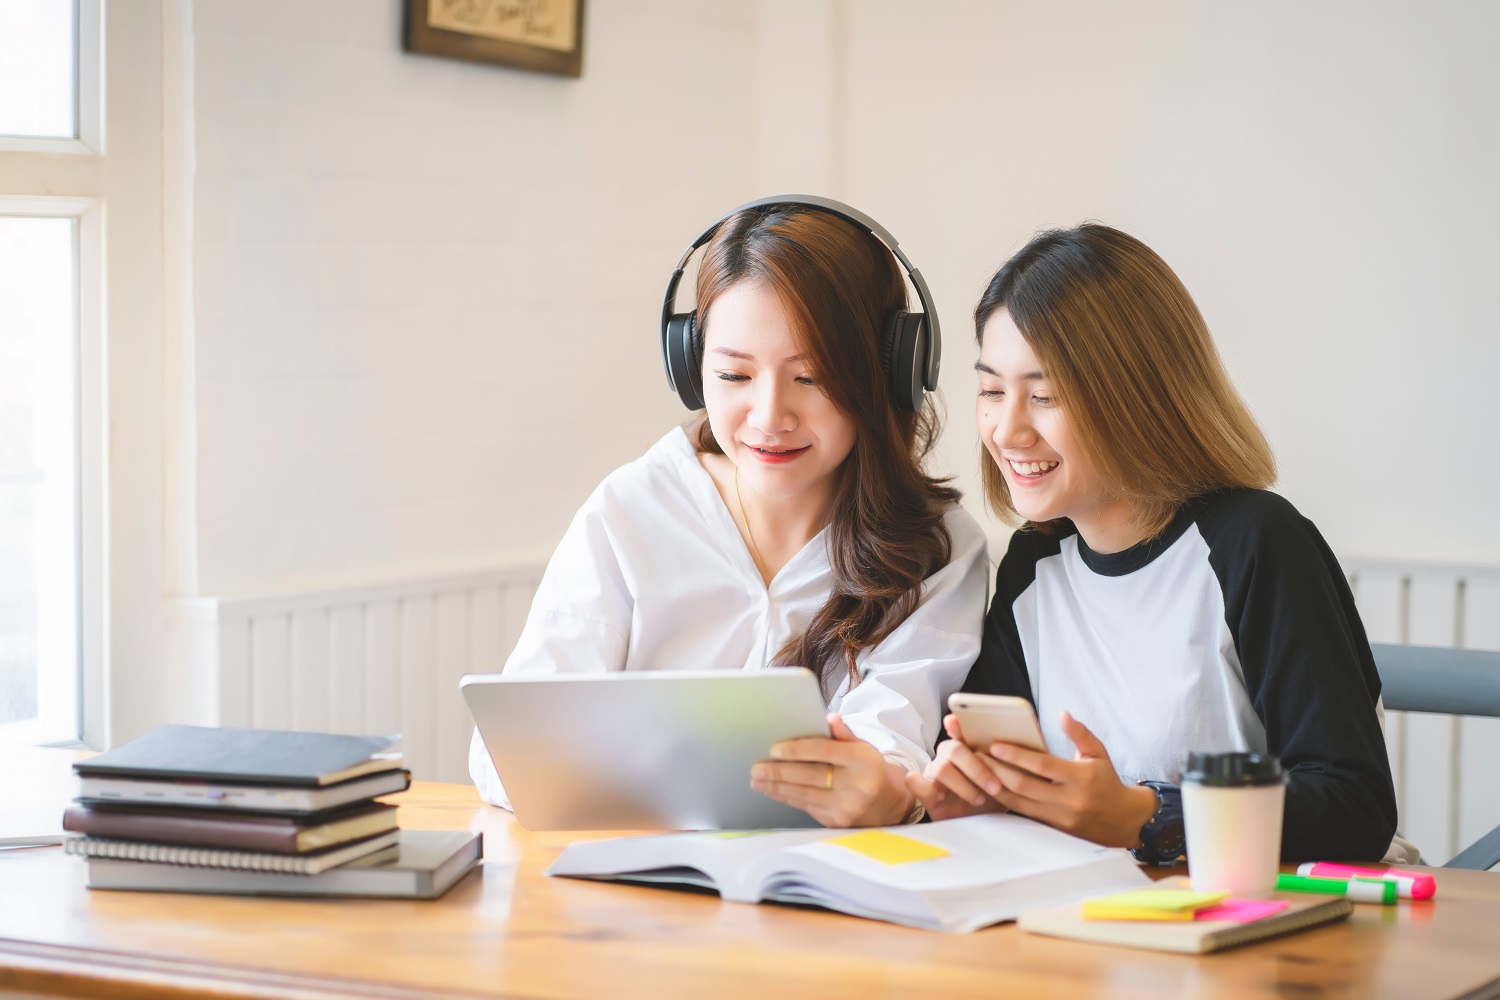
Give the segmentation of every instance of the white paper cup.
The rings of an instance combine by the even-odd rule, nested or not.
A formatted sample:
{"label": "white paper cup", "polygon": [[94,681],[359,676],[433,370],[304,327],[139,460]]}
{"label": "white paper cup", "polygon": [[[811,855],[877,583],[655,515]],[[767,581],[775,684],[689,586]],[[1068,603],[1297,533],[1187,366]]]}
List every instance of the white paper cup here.
{"label": "white paper cup", "polygon": [[1274,891],[1279,867],[1286,780],[1276,757],[1257,753],[1191,754],[1181,781],[1181,788],[1189,877],[1195,891],[1226,891],[1238,896],[1267,897]]}

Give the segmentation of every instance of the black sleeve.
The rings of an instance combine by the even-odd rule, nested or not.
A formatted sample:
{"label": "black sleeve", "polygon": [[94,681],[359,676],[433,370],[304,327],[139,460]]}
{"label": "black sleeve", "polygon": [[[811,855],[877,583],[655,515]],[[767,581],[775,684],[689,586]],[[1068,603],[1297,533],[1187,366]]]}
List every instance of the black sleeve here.
{"label": "black sleeve", "polygon": [[1335,860],[1372,861],[1382,858],[1396,829],[1397,811],[1389,762],[1375,707],[1381,686],[1366,636],[1341,567],[1315,526],[1278,495],[1259,491],[1234,491],[1211,502],[1197,523],[1209,547],[1211,564],[1223,588],[1226,621],[1239,656],[1251,704],[1265,729],[1269,751],[1280,757],[1288,776],[1282,847],[1283,861]]}
{"label": "black sleeve", "polygon": [[1043,535],[1033,531],[1015,533],[998,569],[994,596],[986,618],[979,655],[961,690],[971,693],[999,694],[1023,697],[1035,704],[1014,612],[1014,602],[1035,581],[1037,561],[1047,556],[1056,554],[1060,548],[1060,537]]}

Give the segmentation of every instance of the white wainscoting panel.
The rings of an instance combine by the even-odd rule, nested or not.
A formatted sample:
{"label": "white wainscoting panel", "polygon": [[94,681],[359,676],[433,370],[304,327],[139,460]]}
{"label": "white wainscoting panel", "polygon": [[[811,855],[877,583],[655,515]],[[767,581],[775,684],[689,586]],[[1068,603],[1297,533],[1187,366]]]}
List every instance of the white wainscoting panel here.
{"label": "white wainscoting panel", "polygon": [[219,721],[222,725],[377,734],[400,732],[408,765],[418,779],[467,782],[467,749],[472,723],[457,686],[463,673],[500,671],[522,628],[543,567],[524,567],[365,588],[320,591],[272,598],[220,599],[214,602],[218,633]]}
{"label": "white wainscoting panel", "polygon": [[[1386,738],[1396,785],[1401,833],[1419,846],[1427,862],[1440,865],[1500,823],[1500,783],[1494,776],[1500,761],[1500,720],[1415,713],[1386,712]],[[1500,650],[1500,569],[1357,560],[1344,563],[1370,641],[1435,646]]]}

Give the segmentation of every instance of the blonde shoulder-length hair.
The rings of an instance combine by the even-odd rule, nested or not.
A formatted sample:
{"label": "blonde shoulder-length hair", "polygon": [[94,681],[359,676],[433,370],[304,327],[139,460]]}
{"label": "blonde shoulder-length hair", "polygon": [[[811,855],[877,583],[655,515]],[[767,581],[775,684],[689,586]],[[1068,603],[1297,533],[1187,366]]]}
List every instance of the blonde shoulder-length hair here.
{"label": "blonde shoulder-length hair", "polygon": [[[1134,521],[1151,537],[1163,530],[1186,500],[1225,487],[1266,488],[1276,480],[1275,460],[1265,437],[1229,379],[1201,313],[1179,278],[1157,254],[1137,239],[1108,226],[1088,222],[1073,229],[1047,231],[1035,237],[993,275],[975,311],[976,336],[982,345],[985,322],[1000,310],[1006,311],[1037,357],[1075,438],[1109,485],[1110,496],[1134,503]],[[1005,477],[986,455],[982,476],[989,507],[1012,526],[1026,523],[1013,504]]]}

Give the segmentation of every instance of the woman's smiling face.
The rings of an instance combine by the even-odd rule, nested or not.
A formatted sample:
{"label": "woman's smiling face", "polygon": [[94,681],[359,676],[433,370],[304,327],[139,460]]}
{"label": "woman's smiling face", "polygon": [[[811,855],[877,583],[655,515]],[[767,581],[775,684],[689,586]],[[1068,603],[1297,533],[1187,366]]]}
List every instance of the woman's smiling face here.
{"label": "woman's smiling face", "polygon": [[830,495],[834,476],[855,445],[855,425],[822,391],[794,336],[790,317],[776,292],[756,283],[741,282],[724,291],[713,301],[705,328],[703,375],[704,396],[710,427],[725,455],[738,468],[744,485],[768,497],[789,498],[815,493],[820,501]]}
{"label": "woman's smiling face", "polygon": [[1114,528],[1130,510],[1130,504],[1111,498],[1109,486],[1077,443],[1068,418],[1054,397],[1046,372],[1006,309],[999,309],[984,324],[977,367],[979,381],[976,414],[981,441],[1006,480],[1015,511],[1034,523],[1069,517],[1092,548],[1110,552],[1100,531]]}

